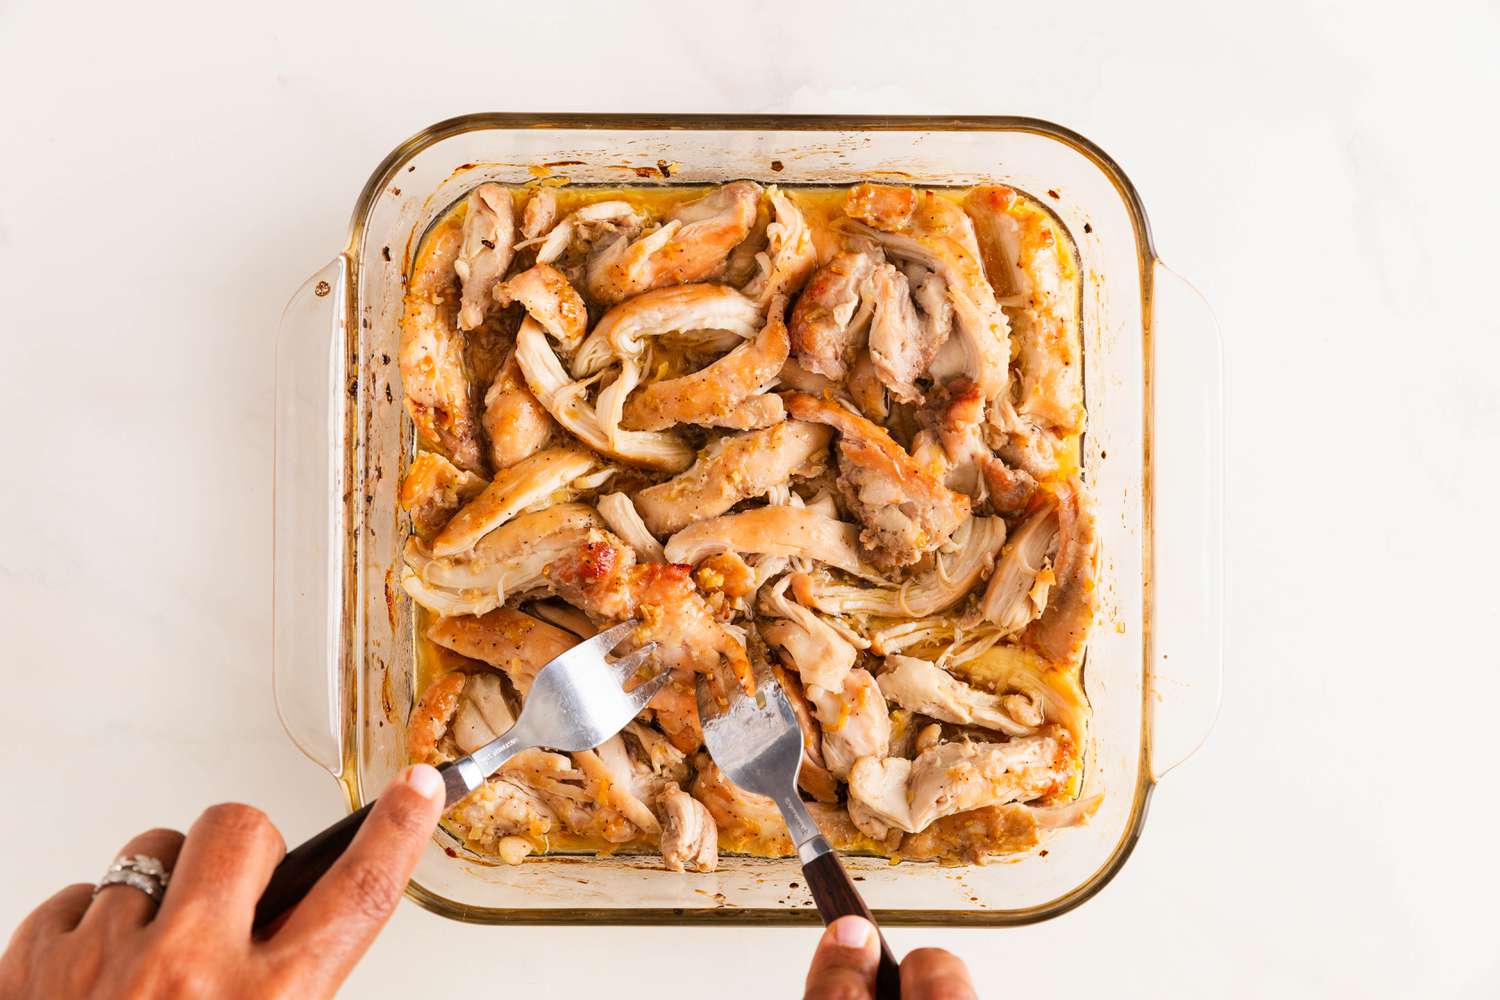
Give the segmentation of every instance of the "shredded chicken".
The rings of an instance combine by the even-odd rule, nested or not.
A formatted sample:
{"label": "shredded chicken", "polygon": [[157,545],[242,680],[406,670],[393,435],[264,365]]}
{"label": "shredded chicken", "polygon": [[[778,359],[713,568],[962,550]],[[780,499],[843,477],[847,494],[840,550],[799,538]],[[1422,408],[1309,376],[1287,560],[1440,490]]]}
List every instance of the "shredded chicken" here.
{"label": "shredded chicken", "polygon": [[582,378],[599,372],[618,359],[638,359],[645,349],[645,339],[679,331],[714,330],[749,339],[757,335],[765,325],[764,309],[754,300],[728,286],[713,284],[692,284],[666,288],[637,296],[614,307],[599,320],[574,357],[571,367],[575,377]]}
{"label": "shredded chicken", "polygon": [[678,423],[710,424],[728,417],[748,400],[773,384],[788,356],[788,334],[783,318],[785,300],[779,297],[771,303],[765,325],[755,339],[742,344],[699,371],[677,378],[656,382],[638,390],[626,403],[621,426],[634,430],[660,430]]}
{"label": "shredded chicken", "polygon": [[716,870],[718,862],[718,835],[716,823],[704,805],[681,790],[677,783],[670,783],[664,791],[662,798],[663,818],[661,832],[661,851],[664,865],[668,870],[681,871],[711,872]]}
{"label": "shredded chicken", "polygon": [[522,697],[526,695],[537,672],[548,663],[576,644],[578,637],[522,612],[508,608],[497,608],[480,615],[462,615],[440,618],[428,628],[426,636],[438,645],[470,658],[490,664],[505,673]]}
{"label": "shredded chicken", "polygon": [[750,181],[739,181],[724,186],[702,198],[674,208],[662,226],[633,241],[621,236],[598,252],[588,265],[586,282],[590,295],[599,302],[612,304],[653,289],[705,280],[723,267],[730,252],[745,239],[755,221],[760,188]]}
{"label": "shredded chicken", "polygon": [[660,543],[651,533],[639,514],[636,506],[627,495],[619,492],[599,497],[596,506],[610,530],[633,548],[638,559],[644,562],[665,562],[665,555]]}
{"label": "shredded chicken", "polygon": [[865,561],[858,543],[858,527],[809,508],[768,506],[697,522],[672,535],[664,547],[669,562],[695,564],[706,556],[727,551],[798,557],[828,564],[860,577],[877,581],[882,579],[879,570]]}
{"label": "shredded chicken", "polygon": [[[1028,700],[1007,702],[1003,697],[970,686],[929,661],[897,654],[886,657],[886,670],[878,679],[880,690],[889,700],[908,710],[940,720],[961,725],[973,725],[995,730],[1011,736],[1030,735],[1041,721],[1029,712],[1031,704]],[[1015,717],[1011,708],[1021,705],[1020,712],[1032,720],[1029,724]]]}
{"label": "shredded chicken", "polygon": [[[628,431],[605,427],[595,406],[584,398],[585,384],[571,381],[546,341],[540,326],[529,317],[522,324],[517,339],[516,357],[529,387],[543,407],[570,433],[592,449],[628,463],[672,471],[687,467],[692,462],[693,452],[676,437],[668,433]],[[632,362],[627,362],[619,378],[633,380],[637,374]]]}
{"label": "shredded chicken", "polygon": [[924,272],[916,290],[918,297],[930,311],[919,313],[913,300],[913,289],[904,273],[888,263],[875,269],[869,280],[870,295],[873,305],[868,340],[869,357],[880,380],[898,400],[908,402],[920,400],[923,394],[916,384],[949,336],[953,317],[942,280],[930,272]]}
{"label": "shredded chicken", "polygon": [[420,539],[429,540],[440,531],[458,509],[481,493],[488,485],[482,477],[460,469],[436,452],[421,452],[414,458],[401,482],[398,498],[401,507],[411,515],[413,531]]}
{"label": "shredded chicken", "polygon": [[540,451],[552,437],[556,424],[528,387],[513,350],[496,375],[484,398],[483,427],[490,444],[490,458],[495,470],[503,470]]}
{"label": "shredded chicken", "polygon": [[983,807],[1036,800],[1060,790],[1068,780],[1071,767],[1069,734],[1062,730],[1051,730],[1001,743],[945,742],[919,754],[914,761],[898,757],[864,757],[854,764],[849,776],[849,795],[882,823],[909,833],[923,831],[938,818]]}
{"label": "shredded chicken", "polygon": [[481,539],[474,547],[451,557],[436,558],[415,538],[407,544],[402,584],[407,593],[421,605],[441,615],[482,614],[502,605],[509,595],[524,593],[541,586],[545,581],[544,570],[556,560],[585,542],[591,529],[600,523],[594,508],[581,504],[562,504],[517,517]]}
{"label": "shredded chicken", "polygon": [[499,184],[490,183],[477,186],[467,197],[461,247],[453,266],[462,286],[458,325],[461,330],[472,330],[481,324],[492,305],[499,304],[494,296],[495,286],[509,266],[514,252],[514,208],[511,193]]}
{"label": "shredded chicken", "polygon": [[794,307],[789,324],[791,350],[799,366],[808,372],[836,381],[842,381],[868,331],[870,309],[861,293],[881,260],[878,251],[841,251],[814,273]]}
{"label": "shredded chicken", "polygon": [[1046,610],[1023,633],[1022,640],[1054,663],[1075,663],[1080,660],[1089,629],[1094,619],[1098,550],[1092,498],[1076,480],[1057,486],[1058,541],[1052,567],[1054,581],[1048,594]]}
{"label": "shredded chicken", "polygon": [[799,601],[827,613],[845,615],[874,615],[887,617],[921,618],[948,610],[964,598],[992,567],[1005,539],[1005,527],[1002,519],[973,517],[964,522],[951,538],[957,552],[951,555],[935,553],[933,568],[910,578],[899,586],[853,586],[835,581],[824,575],[795,574],[792,579],[793,587]]}
{"label": "shredded chicken", "polygon": [[555,191],[548,187],[538,187],[526,202],[524,210],[521,231],[526,240],[534,240],[550,232],[557,222],[558,203]]}
{"label": "shredded chicken", "polygon": [[800,393],[788,393],[785,401],[792,417],[828,424],[839,432],[839,488],[849,506],[865,526],[859,535],[875,564],[888,568],[910,565],[946,541],[970,513],[969,499],[948,489],[927,470],[921,468],[886,430],[832,402]]}
{"label": "shredded chicken", "polygon": [[866,183],[841,191],[785,190],[742,181],[691,194],[664,189],[613,195],[577,187],[481,185],[435,224],[419,248],[407,286],[399,363],[418,448],[398,490],[413,525],[400,572],[402,589],[434,616],[417,641],[444,648],[431,662],[451,668],[426,685],[406,727],[410,759],[444,763],[506,729],[544,663],[615,621],[642,622],[620,651],[655,642],[650,668],[669,679],[634,723],[590,751],[527,750],[444,815],[443,825],[469,848],[513,865],[556,846],[659,851],[667,870],[714,872],[720,851],[786,857],[794,848],[773,803],[732,786],[704,754],[695,696],[700,677],[753,689],[752,674],[774,674],[792,702],[805,747],[796,782],[833,846],[898,859],[975,863],[1036,848],[1052,830],[1086,821],[1100,800],[1082,781],[1090,718],[1080,674],[1099,570],[1092,504],[1083,486],[1080,275],[1074,250],[1057,219],[1031,198],[1001,186],[951,193]]}
{"label": "shredded chicken", "polygon": [[847,780],[857,760],[886,757],[890,747],[891,727],[885,699],[875,679],[865,669],[848,670],[840,688],[828,689],[807,682],[805,690],[821,728],[823,756],[828,769],[835,777]]}
{"label": "shredded chicken", "polygon": [[755,255],[757,272],[744,287],[745,294],[759,303],[769,306],[778,296],[787,296],[799,291],[807,281],[817,263],[817,255],[811,230],[801,211],[791,199],[773,184],[766,193],[771,203],[774,219],[766,228],[767,249]]}
{"label": "shredded chicken", "polygon": [[515,302],[520,303],[528,313],[559,345],[564,352],[571,353],[577,349],[585,334],[587,323],[587,309],[582,299],[563,274],[549,264],[540,263],[497,286],[494,292],[496,302],[503,306]]}
{"label": "shredded chicken", "polygon": [[471,548],[483,537],[526,509],[547,500],[575,479],[588,473],[596,463],[595,456],[581,449],[565,447],[543,451],[502,470],[482,492],[451,518],[430,544],[432,555],[439,557],[452,556]]}
{"label": "shredded chicken", "polygon": [[704,452],[691,468],[668,481],[641,491],[634,497],[644,523],[657,535],[671,535],[695,521],[722,514],[741,501],[760,496],[796,476],[806,478],[822,473],[831,432],[825,427],[805,422],[790,421],[777,424],[771,428],[723,438]]}
{"label": "shredded chicken", "polygon": [[457,296],[453,270],[463,238],[459,228],[448,223],[437,227],[420,248],[405,299],[398,360],[408,412],[421,438],[463,470],[479,473],[484,471],[476,418],[463,356],[464,341],[456,325]]}
{"label": "shredded chicken", "polygon": [[[985,275],[972,222],[957,204],[930,191],[915,195],[912,213],[863,212],[863,222],[849,222],[849,230],[876,241],[889,256],[920,265],[944,281],[952,309],[959,363],[959,372],[976,384],[986,400],[1000,394],[1008,384],[1009,324]],[[845,206],[858,207],[873,198],[870,184],[854,187]]]}

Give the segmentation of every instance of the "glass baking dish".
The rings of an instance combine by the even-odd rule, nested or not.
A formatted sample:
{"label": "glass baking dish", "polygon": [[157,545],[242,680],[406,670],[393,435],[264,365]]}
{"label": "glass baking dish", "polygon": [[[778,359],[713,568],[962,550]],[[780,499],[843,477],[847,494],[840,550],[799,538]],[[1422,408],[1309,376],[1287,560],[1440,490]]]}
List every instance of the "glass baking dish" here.
{"label": "glass baking dish", "polygon": [[[961,118],[471,115],[434,125],[401,144],[377,168],[356,202],[347,246],[300,289],[286,308],[278,341],[275,475],[274,690],[281,718],[295,744],[339,781],[352,809],[365,803],[401,765],[415,672],[412,607],[396,581],[405,527],[395,494],[414,439],[402,405],[396,363],[404,275],[421,233],[446,206],[481,181],[521,184],[544,177],[573,184],[706,184],[741,178],[790,186],[876,180],[927,185],[1006,184],[1026,191],[1050,208],[1076,241],[1082,266],[1085,387],[1089,418],[1083,467],[1097,499],[1101,553],[1101,613],[1086,656],[1085,687],[1095,712],[1082,794],[1104,796],[1089,825],[1057,832],[1038,850],[981,867],[948,867],[853,857],[846,862],[871,906],[885,923],[997,925],[1046,919],[1089,899],[1120,869],[1140,834],[1157,779],[1195,750],[1213,724],[1220,684],[1222,377],[1218,331],[1203,300],[1157,260],[1140,198],[1120,168],[1089,140],[1058,126],[1025,117]],[[715,874],[668,873],[652,858],[543,856],[512,867],[476,859],[440,833],[418,866],[408,894],[436,913],[478,923],[666,922],[809,923],[818,920],[796,862],[726,857]]]}

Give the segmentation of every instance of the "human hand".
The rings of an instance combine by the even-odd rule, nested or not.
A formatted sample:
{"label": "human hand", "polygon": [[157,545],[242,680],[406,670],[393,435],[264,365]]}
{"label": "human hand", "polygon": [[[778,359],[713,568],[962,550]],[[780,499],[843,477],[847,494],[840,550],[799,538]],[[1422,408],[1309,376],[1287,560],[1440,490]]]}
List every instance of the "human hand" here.
{"label": "human hand", "polygon": [[[872,924],[860,917],[847,915],[829,924],[819,942],[806,980],[804,1000],[873,1000],[880,954],[878,937]],[[928,948],[911,951],[900,963],[901,997],[905,1000],[977,1000],[977,995],[964,963],[946,950]]]}
{"label": "human hand", "polygon": [[443,809],[443,781],[435,768],[414,764],[387,787],[351,845],[295,909],[265,934],[252,934],[255,905],[286,849],[280,833],[263,813],[247,805],[223,804],[204,811],[185,836],[175,830],[157,829],[139,835],[124,846],[121,856],[145,855],[159,859],[171,874],[161,906],[144,892],[128,885],[107,885],[96,894],[91,884],[70,885],[45,902],[20,923],[0,961],[0,998],[212,996],[331,997],[391,915]]}

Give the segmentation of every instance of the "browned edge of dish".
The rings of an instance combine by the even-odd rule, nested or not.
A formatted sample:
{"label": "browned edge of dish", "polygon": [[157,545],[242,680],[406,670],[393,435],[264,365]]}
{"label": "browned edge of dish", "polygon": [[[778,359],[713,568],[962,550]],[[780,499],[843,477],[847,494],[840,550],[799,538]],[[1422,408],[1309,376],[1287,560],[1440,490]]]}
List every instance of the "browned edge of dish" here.
{"label": "browned edge of dish", "polygon": [[[344,256],[352,266],[346,301],[348,335],[357,344],[360,333],[357,311],[359,262],[365,222],[372,205],[411,157],[437,142],[469,131],[539,129],[607,129],[625,131],[853,131],[1024,132],[1053,139],[1084,155],[1106,176],[1128,207],[1137,244],[1143,323],[1144,420],[1142,565],[1143,569],[1143,707],[1138,778],[1128,825],[1108,859],[1082,884],[1051,901],[1022,909],[989,911],[878,909],[873,912],[880,922],[897,926],[950,926],[991,927],[1024,925],[1060,916],[1091,898],[1108,884],[1128,860],[1141,834],[1155,782],[1151,770],[1151,686],[1149,682],[1152,644],[1154,471],[1152,464],[1153,390],[1153,269],[1157,259],[1144,206],[1134,185],[1115,160],[1082,134],[1045,120],[1022,116],[736,115],[686,114],[474,113],[437,122],[396,146],[375,169],[355,202]],[[471,907],[439,895],[412,881],[405,892],[415,903],[438,915],[470,923],[534,925],[601,924],[626,925],[814,925],[821,921],[815,909],[749,908],[562,908],[524,909]],[[345,687],[345,724],[357,714],[363,678],[347,642],[342,668],[357,681]],[[362,806],[352,740],[345,740],[346,758],[340,783],[351,811]],[[346,573],[345,604],[357,598],[361,582],[351,566]],[[354,449],[345,448],[346,473],[353,482]],[[356,418],[346,426],[362,426]]]}

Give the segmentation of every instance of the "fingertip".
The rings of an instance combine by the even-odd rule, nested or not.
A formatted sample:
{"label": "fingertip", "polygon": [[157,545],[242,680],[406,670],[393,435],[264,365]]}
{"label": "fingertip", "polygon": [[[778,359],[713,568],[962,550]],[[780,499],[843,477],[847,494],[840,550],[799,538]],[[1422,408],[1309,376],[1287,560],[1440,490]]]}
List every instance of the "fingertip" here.
{"label": "fingertip", "polygon": [[402,776],[402,781],[425,798],[436,801],[441,798],[444,786],[443,780],[436,768],[423,762],[409,766]]}
{"label": "fingertip", "polygon": [[825,941],[842,948],[862,950],[869,944],[874,935],[874,929],[869,921],[858,915],[848,915],[837,919],[828,925],[824,935]]}

